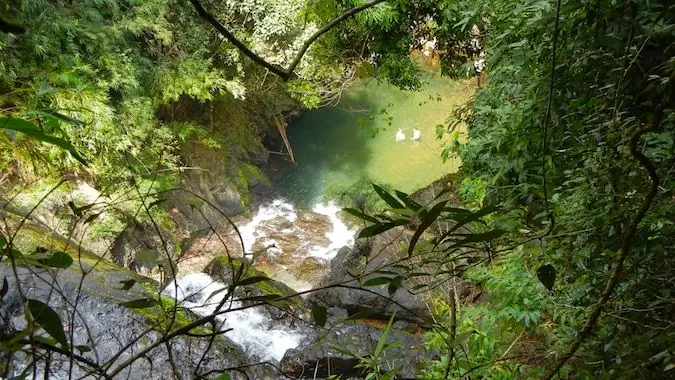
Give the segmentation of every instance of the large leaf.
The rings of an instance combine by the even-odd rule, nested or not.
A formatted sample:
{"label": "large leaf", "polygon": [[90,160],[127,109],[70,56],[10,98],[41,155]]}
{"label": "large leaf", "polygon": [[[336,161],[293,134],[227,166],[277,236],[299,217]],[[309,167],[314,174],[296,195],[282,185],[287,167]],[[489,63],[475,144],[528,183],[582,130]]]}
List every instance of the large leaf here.
{"label": "large leaf", "polygon": [[544,286],[550,291],[552,290],[555,282],[556,276],[556,271],[554,267],[550,264],[546,264],[538,268],[537,273],[537,277]]}
{"label": "large leaf", "polygon": [[265,276],[253,276],[241,280],[236,284],[239,286],[249,285],[264,281],[268,281],[272,280],[269,277]]}
{"label": "large leaf", "polygon": [[404,208],[404,205],[402,204],[394,197],[381,187],[375,184],[372,184],[372,186],[381,199],[387,203],[391,208],[398,209]]}
{"label": "large leaf", "polygon": [[375,286],[379,285],[388,284],[395,278],[391,277],[375,277],[370,279],[369,279],[363,283],[363,286]]}
{"label": "large leaf", "polygon": [[408,250],[408,254],[411,255],[417,242],[425,230],[429,228],[434,221],[439,217],[444,208],[447,201],[442,201],[432,207],[430,211],[427,213],[419,226],[412,237],[409,246]]}
{"label": "large leaf", "polygon": [[327,321],[327,311],[325,307],[316,305],[312,308],[311,313],[315,324],[321,327],[324,327]]}
{"label": "large leaf", "polygon": [[57,268],[64,268],[64,269],[69,267],[73,264],[73,260],[71,256],[64,252],[52,252],[50,256],[44,258],[36,259],[39,263],[48,267]]}
{"label": "large leaf", "polygon": [[394,312],[391,316],[381,335],[379,339],[376,347],[373,354],[374,357],[379,358],[383,351],[387,342],[388,336],[390,332],[395,318],[396,312]]}
{"label": "large leaf", "polygon": [[346,212],[358,218],[374,223],[378,223],[379,221],[375,218],[364,213],[358,210],[351,208],[343,208],[342,211]]}
{"label": "large leaf", "polygon": [[64,347],[68,346],[66,335],[64,331],[62,322],[58,314],[48,305],[40,301],[33,299],[27,299],[27,305],[28,309],[34,321],[48,333],[53,338]]}
{"label": "large leaf", "polygon": [[403,219],[399,219],[392,222],[384,223],[380,223],[364,228],[359,234],[359,238],[371,237],[382,233],[397,226],[408,224],[408,220]]}
{"label": "large leaf", "polygon": [[45,134],[42,130],[32,123],[25,120],[13,118],[1,117],[0,120],[0,128],[12,130],[20,132],[39,141],[55,145],[70,152],[73,157],[86,166],[88,162],[80,155],[72,144],[66,140],[53,136]]}
{"label": "large leaf", "polygon": [[138,309],[147,308],[155,306],[159,304],[158,300],[153,298],[146,298],[142,299],[139,299],[121,303],[121,305],[127,307],[127,308]]}
{"label": "large leaf", "polygon": [[411,209],[417,212],[418,211],[423,207],[422,205],[412,200],[409,195],[403,192],[396,190],[395,193],[400,200],[405,204],[407,208]]}
{"label": "large leaf", "polygon": [[441,242],[447,238],[460,228],[470,223],[475,222],[480,220],[480,218],[498,210],[498,205],[493,205],[491,206],[487,206],[475,212],[476,213],[465,212],[469,210],[459,209],[446,209],[461,215],[462,216],[456,216],[452,219],[456,221],[456,224],[437,239],[437,243],[435,244],[434,248]]}

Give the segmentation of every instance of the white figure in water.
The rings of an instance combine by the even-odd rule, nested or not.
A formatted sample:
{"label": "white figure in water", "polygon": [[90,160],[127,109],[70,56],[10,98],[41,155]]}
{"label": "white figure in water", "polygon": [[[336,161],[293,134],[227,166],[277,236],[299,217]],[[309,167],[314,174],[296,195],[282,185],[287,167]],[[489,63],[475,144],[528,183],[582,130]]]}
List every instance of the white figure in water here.
{"label": "white figure in water", "polygon": [[419,141],[421,136],[421,131],[419,129],[415,128],[413,128],[413,133],[412,140],[417,141]]}
{"label": "white figure in water", "polygon": [[406,137],[402,129],[400,127],[397,132],[395,137],[395,141],[402,141],[406,139]]}

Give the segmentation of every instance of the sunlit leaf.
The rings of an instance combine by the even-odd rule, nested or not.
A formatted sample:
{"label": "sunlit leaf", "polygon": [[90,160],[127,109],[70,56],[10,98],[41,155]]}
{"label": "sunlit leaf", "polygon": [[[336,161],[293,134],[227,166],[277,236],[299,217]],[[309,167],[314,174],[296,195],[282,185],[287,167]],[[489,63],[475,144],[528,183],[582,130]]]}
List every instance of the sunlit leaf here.
{"label": "sunlit leaf", "polygon": [[5,117],[0,117],[0,128],[17,131],[37,140],[57,146],[70,152],[72,156],[86,166],[88,162],[80,155],[71,143],[63,139],[46,134],[34,124],[25,120]]}

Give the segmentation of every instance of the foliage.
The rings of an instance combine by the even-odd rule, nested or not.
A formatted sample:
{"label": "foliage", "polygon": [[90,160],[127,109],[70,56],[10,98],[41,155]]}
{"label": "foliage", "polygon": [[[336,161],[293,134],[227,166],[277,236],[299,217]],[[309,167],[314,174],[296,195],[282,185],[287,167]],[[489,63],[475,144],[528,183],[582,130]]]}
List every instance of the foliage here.
{"label": "foliage", "polygon": [[[618,2],[610,6],[593,2],[562,2],[558,19],[556,1],[483,1],[461,2],[469,12],[457,15],[456,33],[477,19],[489,21],[489,33],[485,40],[489,82],[478,90],[469,107],[458,109],[448,127],[448,132],[461,122],[469,126],[468,141],[454,145],[463,162],[463,175],[469,179],[464,196],[483,193],[487,202],[501,202],[522,215],[516,228],[523,234],[509,245],[524,241],[530,259],[505,261],[509,271],[526,271],[530,283],[538,268],[550,264],[557,274],[547,312],[534,319],[535,327],[556,326],[548,338],[550,354],[561,354],[567,343],[578,334],[587,316],[583,311],[596,302],[605,287],[620,248],[640,205],[646,200],[651,209],[639,226],[615,290],[596,329],[564,372],[576,376],[660,377],[668,367],[670,358],[649,365],[651,358],[669,350],[665,340],[673,338],[673,328],[666,323],[672,310],[672,294],[662,289],[672,288],[673,266],[671,255],[674,234],[672,189],[674,128],[672,114],[674,60],[672,41],[674,24],[667,5],[659,2]],[[647,165],[632,153],[629,140],[642,128],[653,128],[637,143],[637,151],[647,157]],[[653,198],[646,196],[653,180],[648,174],[649,165],[663,182]],[[509,304],[500,287],[490,304],[499,309]],[[487,192],[477,191],[476,180],[488,185]],[[523,256],[521,251],[508,249],[508,255]],[[490,270],[491,275],[498,275],[501,265]]]}

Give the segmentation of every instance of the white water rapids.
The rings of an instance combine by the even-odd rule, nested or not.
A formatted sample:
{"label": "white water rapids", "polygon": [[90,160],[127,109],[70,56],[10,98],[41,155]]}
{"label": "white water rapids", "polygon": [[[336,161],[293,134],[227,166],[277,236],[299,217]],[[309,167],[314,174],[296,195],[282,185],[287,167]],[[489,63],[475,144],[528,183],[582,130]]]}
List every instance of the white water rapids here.
{"label": "white water rapids", "polygon": [[[305,335],[299,330],[281,326],[258,307],[239,310],[229,311],[220,315],[217,319],[221,324],[219,327],[220,331],[232,329],[224,334],[228,338],[240,346],[248,357],[254,356],[262,360],[280,361],[287,350],[298,346]],[[226,284],[216,281],[206,274],[202,273],[191,273],[173,282],[166,287],[163,293],[176,299],[179,305],[188,308],[199,316],[207,316],[218,312],[217,308],[227,293],[221,289],[227,288]],[[243,305],[240,301],[230,299],[225,301],[221,310],[237,309]]]}
{"label": "white water rapids", "polygon": [[[274,270],[274,278],[293,286],[298,290],[303,290],[311,287],[306,278],[298,278],[287,270],[307,259],[316,260],[326,266],[342,247],[354,244],[354,230],[350,229],[337,215],[341,208],[334,204],[316,204],[311,211],[298,210],[291,204],[281,200],[275,200],[261,206],[247,223],[239,228],[246,253],[261,252],[267,262]],[[280,361],[287,350],[298,346],[305,335],[301,330],[287,327],[271,318],[263,308],[257,307],[223,313],[218,319],[221,331],[229,329],[224,335],[240,346],[247,356],[263,360]],[[203,273],[189,273],[165,287],[164,294],[175,298],[181,306],[188,308],[201,317],[218,312],[217,308],[227,292],[221,290],[228,286]],[[235,299],[228,299],[220,310],[238,309],[243,304]]]}
{"label": "white water rapids", "polygon": [[[274,247],[266,249],[268,254],[281,254],[283,250],[277,240],[269,236],[270,228],[275,235],[290,235],[299,236],[309,234],[302,227],[292,224],[298,220],[298,212],[293,205],[282,200],[277,199],[270,203],[261,206],[253,218],[245,225],[239,228],[246,252],[254,252],[254,246],[257,242],[261,242],[263,247]],[[354,230],[350,229],[337,215],[341,208],[332,203],[325,204],[319,203],[313,207],[312,212],[327,217],[331,225],[331,230],[324,235],[329,244],[314,244],[298,247],[301,252],[294,252],[296,256],[313,257],[325,260],[333,259],[339,249],[345,246],[351,246],[354,242]],[[280,229],[274,229],[280,225],[287,221],[287,226]]]}

